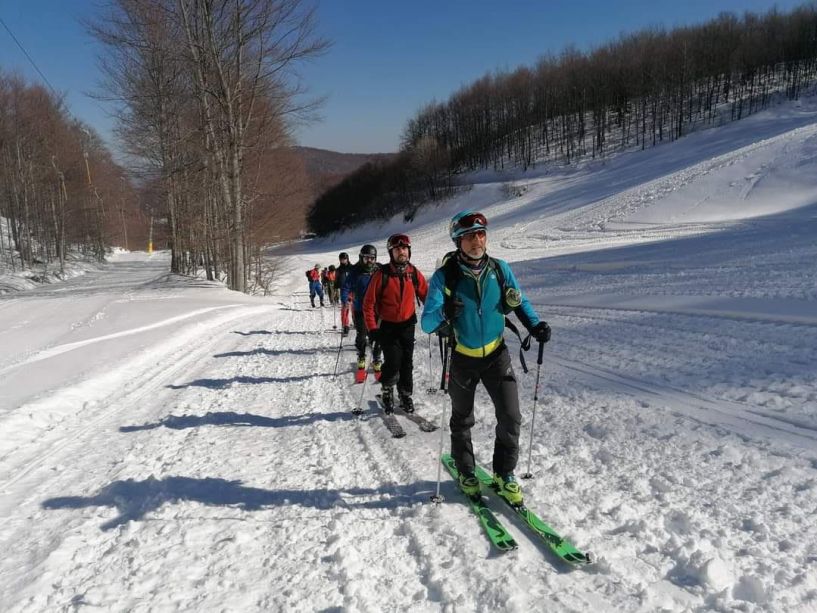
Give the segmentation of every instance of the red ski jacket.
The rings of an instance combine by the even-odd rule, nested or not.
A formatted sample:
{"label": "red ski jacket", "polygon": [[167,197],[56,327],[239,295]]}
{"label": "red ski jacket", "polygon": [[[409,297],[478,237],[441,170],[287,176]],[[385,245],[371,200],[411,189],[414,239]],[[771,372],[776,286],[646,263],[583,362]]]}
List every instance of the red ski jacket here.
{"label": "red ski jacket", "polygon": [[370,282],[363,300],[363,312],[366,329],[373,330],[379,328],[379,320],[395,323],[402,323],[415,316],[416,298],[421,302],[425,301],[428,290],[428,284],[421,272],[409,263],[401,273],[390,263],[381,266],[373,275]]}

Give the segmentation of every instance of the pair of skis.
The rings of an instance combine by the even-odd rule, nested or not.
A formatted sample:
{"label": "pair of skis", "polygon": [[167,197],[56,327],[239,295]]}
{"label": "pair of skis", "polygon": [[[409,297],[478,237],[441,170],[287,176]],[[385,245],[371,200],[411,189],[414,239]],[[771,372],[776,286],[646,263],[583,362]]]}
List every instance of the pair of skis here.
{"label": "pair of skis", "polygon": [[[355,384],[361,384],[366,380],[369,371],[367,367],[362,368],[358,367],[355,373]],[[379,381],[381,377],[381,370],[374,370],[375,381]]]}
{"label": "pair of skis", "polygon": [[[394,413],[386,413],[381,394],[376,394],[376,398],[383,411],[381,415],[386,426],[395,438],[400,438],[406,434],[395,415],[400,415],[411,421],[417,425],[422,432],[433,432],[437,430],[438,426],[415,412],[409,413],[405,412],[402,408],[396,407]],[[403,433],[398,435],[399,431]]]}
{"label": "pair of skis", "polygon": [[[573,565],[586,565],[594,562],[591,552],[583,552],[572,545],[524,505],[513,505],[503,497],[497,494],[499,498],[509,506],[521,520],[536,536],[547,544],[551,551],[561,559]],[[518,545],[511,534],[487,505],[482,495],[474,497],[465,496],[474,512],[478,517],[485,532],[494,547],[500,551],[508,551],[516,549]],[[492,490],[496,493],[496,486],[491,475],[478,465],[474,471],[482,486]],[[459,474],[453,459],[450,454],[444,454],[440,459],[454,479],[458,479]]]}

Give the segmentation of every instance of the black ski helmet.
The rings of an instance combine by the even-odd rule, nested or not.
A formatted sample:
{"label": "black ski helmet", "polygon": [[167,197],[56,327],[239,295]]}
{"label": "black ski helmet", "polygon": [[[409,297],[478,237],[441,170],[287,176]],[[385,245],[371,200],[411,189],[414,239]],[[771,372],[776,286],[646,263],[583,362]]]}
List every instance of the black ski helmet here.
{"label": "black ski helmet", "polygon": [[341,252],[338,257],[340,261],[341,260],[345,259],[348,260],[349,258],[349,257],[348,253],[344,252]]}
{"label": "black ski helmet", "polygon": [[370,244],[364,244],[361,248],[359,255],[362,256],[366,256],[377,257],[377,251],[375,247]]}

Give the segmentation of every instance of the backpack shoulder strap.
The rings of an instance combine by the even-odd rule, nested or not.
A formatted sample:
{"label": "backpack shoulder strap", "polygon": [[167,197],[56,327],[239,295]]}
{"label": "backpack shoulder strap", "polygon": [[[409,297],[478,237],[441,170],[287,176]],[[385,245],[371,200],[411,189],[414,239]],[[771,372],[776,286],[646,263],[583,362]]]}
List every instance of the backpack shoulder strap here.
{"label": "backpack shoulder strap", "polygon": [[499,284],[500,290],[500,295],[504,297],[505,293],[505,275],[503,270],[500,264],[493,258],[489,256],[488,259],[488,265],[494,272],[497,278]]}
{"label": "backpack shoulder strap", "polygon": [[457,260],[456,251],[451,251],[444,256],[442,265],[441,267],[444,273],[444,303],[447,304],[454,299],[454,294],[457,283],[462,276],[462,272]]}

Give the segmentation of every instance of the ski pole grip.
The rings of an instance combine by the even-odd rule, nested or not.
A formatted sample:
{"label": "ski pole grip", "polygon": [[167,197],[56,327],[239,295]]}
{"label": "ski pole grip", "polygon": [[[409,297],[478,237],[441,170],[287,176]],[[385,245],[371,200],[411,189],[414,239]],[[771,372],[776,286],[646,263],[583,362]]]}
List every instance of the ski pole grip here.
{"label": "ski pole grip", "polygon": [[537,362],[537,364],[541,365],[543,361],[543,355],[545,343],[540,341],[539,346]]}

